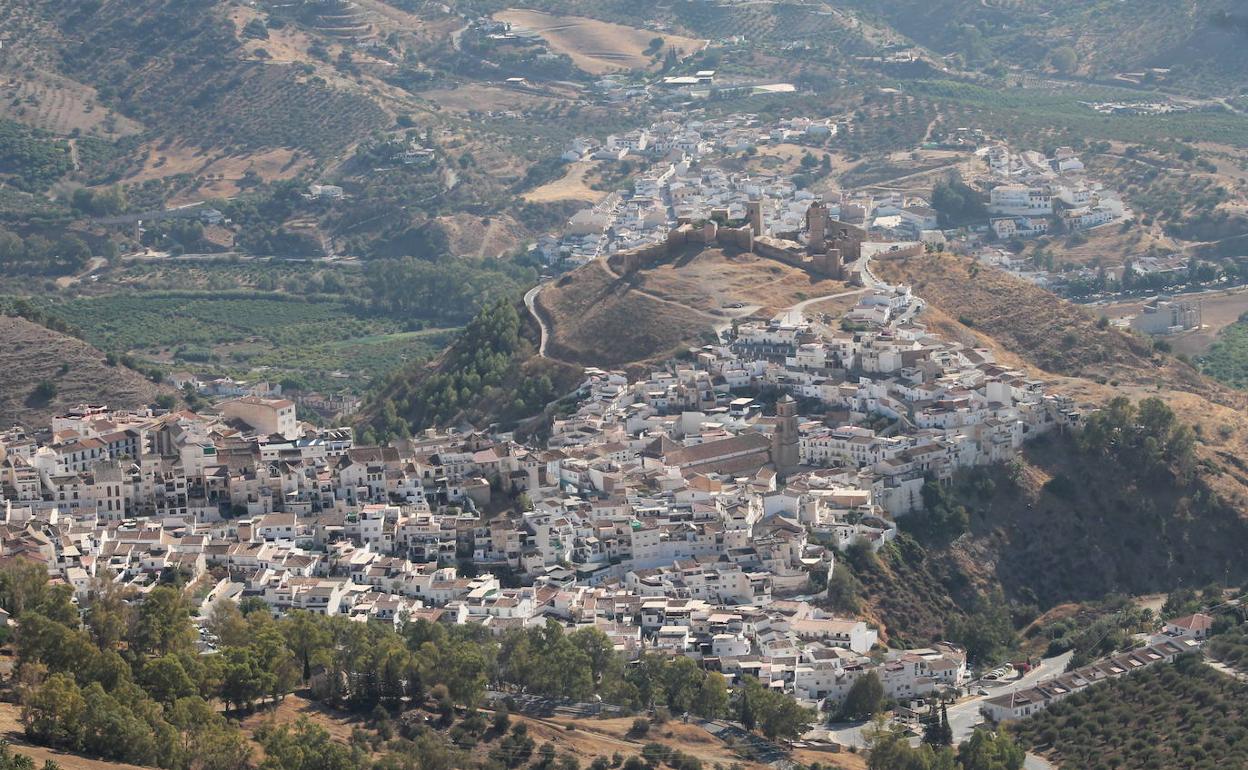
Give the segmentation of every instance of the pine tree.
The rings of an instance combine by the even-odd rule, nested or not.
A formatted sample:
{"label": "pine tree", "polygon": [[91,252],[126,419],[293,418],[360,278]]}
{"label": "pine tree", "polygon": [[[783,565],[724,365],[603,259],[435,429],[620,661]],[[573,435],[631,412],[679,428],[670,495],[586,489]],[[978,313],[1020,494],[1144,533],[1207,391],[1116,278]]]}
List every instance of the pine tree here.
{"label": "pine tree", "polygon": [[932,746],[937,746],[941,745],[943,734],[941,721],[935,710],[934,705],[929,708],[929,712],[923,719],[924,725],[922,742]]}
{"label": "pine tree", "polygon": [[749,693],[742,693],[740,708],[740,721],[748,731],[752,731],[756,725],[756,718]]}

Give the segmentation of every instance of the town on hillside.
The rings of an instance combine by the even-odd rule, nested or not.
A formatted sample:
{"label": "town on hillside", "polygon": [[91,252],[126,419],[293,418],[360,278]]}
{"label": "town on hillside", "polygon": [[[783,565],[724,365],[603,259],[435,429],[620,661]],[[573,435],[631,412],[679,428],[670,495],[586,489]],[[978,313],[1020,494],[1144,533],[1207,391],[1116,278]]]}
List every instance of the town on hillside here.
{"label": "town on hillside", "polygon": [[[645,652],[690,657],[738,684],[747,676],[825,713],[836,713],[861,678],[875,676],[887,697],[916,713],[924,697],[958,698],[970,722],[1016,718],[1100,678],[1182,654],[1204,638],[1201,630],[1171,629],[1145,650],[1051,682],[1022,678],[994,697],[1008,676],[976,676],[963,649],[944,641],[910,649],[887,646],[872,620],[826,610],[829,575],[850,549],[877,551],[897,536],[897,521],[921,508],[925,485],[945,483],[961,470],[1010,461],[1027,441],[1050,432],[1078,430],[1087,410],[985,351],[942,338],[923,323],[923,301],[908,287],[879,282],[862,256],[844,245],[843,267],[868,285],[848,293],[857,303],[840,317],[794,307],[767,321],[748,321],[720,331],[720,339],[639,377],[589,367],[571,412],[555,419],[544,442],[521,442],[512,433],[432,430],[382,446],[357,446],[350,428],[318,428],[300,421],[294,401],[258,395],[229,395],[198,411],[113,410],[88,403],[53,418],[50,425],[14,427],[0,435],[0,494],[4,513],[0,557],[34,560],[85,602],[102,580],[144,593],[170,582],[197,586],[201,623],[218,603],[254,599],[277,615],[296,610],[396,625],[415,620],[481,626],[495,634],[554,621],[567,628],[595,627],[630,660]],[[807,737],[815,745],[835,747],[862,739],[818,729]],[[829,219],[801,237],[815,247]],[[210,653],[216,642],[204,625],[199,645]]]}

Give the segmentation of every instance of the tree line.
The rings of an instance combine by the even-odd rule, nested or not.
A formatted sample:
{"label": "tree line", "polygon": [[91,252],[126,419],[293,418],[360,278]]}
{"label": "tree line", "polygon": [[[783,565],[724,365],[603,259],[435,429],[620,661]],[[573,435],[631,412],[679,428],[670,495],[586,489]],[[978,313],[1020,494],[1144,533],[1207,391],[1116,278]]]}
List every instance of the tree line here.
{"label": "tree line", "polygon": [[1089,416],[1082,431],[1077,434],[1077,445],[1082,452],[1091,456],[1112,457],[1125,467],[1136,467],[1146,474],[1169,473],[1181,480],[1189,480],[1194,472],[1196,461],[1195,450],[1196,436],[1191,428],[1178,422],[1171,408],[1157,397],[1145,398],[1135,405],[1124,395],[1111,400],[1107,406]]}
{"label": "tree line", "polygon": [[[324,705],[371,715],[381,723],[432,701],[450,722],[458,709],[473,715],[491,690],[587,700],[595,695],[632,713],[651,708],[659,716],[688,713],[707,718],[732,716],[771,737],[795,737],[804,731],[816,716],[788,696],[765,687],[751,677],[732,693],[725,678],[688,658],[646,653],[632,663],[616,652],[610,639],[594,627],[565,631],[554,619],[537,628],[515,629],[495,637],[479,624],[447,626],[419,620],[395,626],[294,611],[277,620],[259,597],[215,603],[204,625],[217,647],[212,654],[202,654],[186,593],[171,585],[158,585],[141,597],[128,594],[111,582],[99,581],[79,609],[67,584],[50,585],[42,565],[15,565],[0,572],[0,603],[16,618],[14,686],[26,735],[36,743],[113,760],[180,770],[226,770],[251,766],[251,746],[233,719],[303,688]],[[265,728],[255,735],[265,751],[265,770],[300,770],[311,767],[344,770],[367,767],[367,756],[328,741],[316,725]],[[324,745],[321,759],[309,766],[308,751],[284,751],[291,745]],[[486,760],[480,770],[496,770],[513,765]]]}
{"label": "tree line", "polygon": [[972,736],[955,750],[947,745],[936,745],[926,740],[918,747],[910,746],[908,733],[901,726],[890,726],[878,720],[868,731],[867,736],[870,750],[867,766],[868,770],[1022,770],[1026,753],[1007,732],[977,729]]}

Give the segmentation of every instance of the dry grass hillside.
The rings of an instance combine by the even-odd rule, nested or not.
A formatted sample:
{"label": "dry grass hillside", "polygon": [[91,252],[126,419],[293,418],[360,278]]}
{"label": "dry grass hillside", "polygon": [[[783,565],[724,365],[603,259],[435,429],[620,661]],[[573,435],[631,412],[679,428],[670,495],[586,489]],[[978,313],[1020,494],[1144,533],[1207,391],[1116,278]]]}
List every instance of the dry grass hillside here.
{"label": "dry grass hillside", "polygon": [[515,218],[507,214],[484,217],[462,212],[439,217],[436,221],[448,238],[449,249],[452,254],[479,257],[498,257],[523,245],[527,232],[522,224]]}
{"label": "dry grass hillside", "polygon": [[[106,403],[114,407],[130,408],[148,405],[160,394],[173,392],[171,388],[155,385],[142,375],[124,367],[106,365],[104,354],[81,340],[53,331],[20,318],[0,316],[0,406],[0,426],[18,423],[30,426],[44,426],[54,413],[84,402]],[[56,393],[49,401],[40,398],[33,392],[43,380],[55,385]]]}
{"label": "dry grass hillside", "polygon": [[1198,451],[1211,469],[1206,481],[1213,489],[1248,513],[1248,465],[1241,459],[1248,456],[1248,395],[1220,384],[1175,357],[1154,350],[1149,339],[1097,323],[1099,317],[1040,288],[996,270],[977,267],[967,260],[945,255],[927,255],[919,258],[878,262],[876,271],[885,279],[908,282],[935,310],[936,327],[944,333],[967,342],[993,347],[1006,362],[1031,368],[1053,383],[1053,389],[1088,404],[1104,403],[1118,394],[1137,399],[1153,395],[1163,398],[1182,420],[1200,431]]}
{"label": "dry grass hillside", "polygon": [[567,54],[578,68],[590,74],[597,75],[628,69],[657,68],[655,57],[645,55],[651,40],[661,37],[665,42],[659,53],[673,47],[683,56],[698,50],[705,45],[706,41],[643,29],[577,16],[554,15],[528,9],[510,9],[494,14],[496,19],[510,23],[514,28],[531,30],[541,36],[555,53]]}
{"label": "dry grass hillside", "polygon": [[663,360],[700,341],[710,332],[744,316],[769,317],[804,300],[854,290],[845,282],[815,278],[803,270],[752,254],[713,248],[691,248],[673,258],[655,264],[626,277],[619,277],[599,260],[570,273],[539,293],[538,304],[553,329],[548,351],[551,356],[573,363],[609,367]]}
{"label": "dry grass hillside", "polygon": [[853,289],[847,283],[813,276],[805,270],[747,252],[727,251],[717,247],[688,251],[676,259],[659,263],[648,269],[638,272],[635,282],[639,288],[657,297],[713,313],[723,313],[733,309],[730,305],[741,304],[754,308],[757,315],[770,316],[806,299],[840,293]]}
{"label": "dry grass hillside", "polygon": [[714,320],[710,315],[686,306],[658,299],[639,290],[628,281],[619,279],[607,269],[602,261],[595,261],[565,276],[538,295],[538,307],[550,324],[552,335],[548,343],[548,352],[552,357],[573,363],[606,367],[618,367],[637,362],[673,355],[713,328]]}
{"label": "dry grass hillside", "polygon": [[883,279],[911,283],[917,294],[979,337],[1021,357],[1024,362],[1047,373],[1118,386],[1143,386],[1197,393],[1227,405],[1242,406],[1243,397],[1201,376],[1194,368],[1173,357],[1156,352],[1148,339],[1110,327],[1101,328],[1094,314],[1047,291],[997,270],[977,266],[972,260],[946,255],[926,255],[908,259],[878,261],[876,270]]}

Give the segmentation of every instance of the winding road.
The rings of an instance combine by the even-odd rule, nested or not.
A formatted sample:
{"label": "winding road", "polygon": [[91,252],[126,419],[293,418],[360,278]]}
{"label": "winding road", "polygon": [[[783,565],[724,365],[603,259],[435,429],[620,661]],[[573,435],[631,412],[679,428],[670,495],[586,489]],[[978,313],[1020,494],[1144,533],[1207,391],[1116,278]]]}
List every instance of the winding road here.
{"label": "winding road", "polygon": [[859,289],[844,291],[811,298],[799,302],[787,309],[786,314],[792,314],[796,313],[805,316],[806,309],[812,305],[836,299],[865,293],[871,290],[867,288],[859,288]]}
{"label": "winding road", "polygon": [[550,334],[547,324],[545,320],[538,311],[535,305],[535,301],[538,294],[546,283],[538,283],[526,292],[523,298],[524,303],[529,312],[539,325],[540,333],[539,349],[538,352],[540,357],[547,358],[547,347]]}

